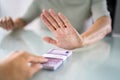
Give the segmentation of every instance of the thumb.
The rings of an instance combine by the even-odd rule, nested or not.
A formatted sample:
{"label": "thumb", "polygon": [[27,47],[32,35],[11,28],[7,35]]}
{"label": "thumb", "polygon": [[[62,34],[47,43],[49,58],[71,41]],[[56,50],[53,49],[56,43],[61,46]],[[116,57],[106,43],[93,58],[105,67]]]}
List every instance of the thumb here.
{"label": "thumb", "polygon": [[41,56],[39,56],[31,55],[29,58],[29,62],[31,63],[30,70],[30,77],[31,77],[37,72],[41,69],[44,67],[40,64],[43,63],[44,63],[48,61],[47,59]]}
{"label": "thumb", "polygon": [[47,36],[43,38],[43,40],[51,44],[56,45],[57,44],[56,40],[55,40],[50,37]]}

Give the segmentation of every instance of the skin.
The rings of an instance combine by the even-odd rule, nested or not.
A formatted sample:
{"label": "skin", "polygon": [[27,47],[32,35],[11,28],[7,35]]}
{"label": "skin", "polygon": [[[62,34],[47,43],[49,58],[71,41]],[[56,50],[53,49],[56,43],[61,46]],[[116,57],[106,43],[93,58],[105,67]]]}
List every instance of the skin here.
{"label": "skin", "polygon": [[[67,18],[61,13],[58,13],[58,14],[53,11],[55,10],[50,9],[48,10],[43,10],[42,15],[41,13],[41,17],[43,21],[45,24],[54,35],[56,39],[52,39],[51,37],[47,36],[43,38],[45,41],[58,47],[66,49],[71,49],[69,50],[74,49],[84,47],[84,46],[92,44],[104,38],[107,34],[111,32],[111,21],[110,17],[106,16],[103,16],[96,20],[93,25],[91,25],[89,29],[84,32],[85,33],[79,34],[71,24]],[[14,22],[10,17],[8,18],[4,18],[0,20],[0,27],[1,25],[4,29],[9,30],[13,29],[14,30],[22,28],[27,24],[23,19],[19,18],[17,18]]]}
{"label": "skin", "polygon": [[47,37],[49,36],[44,37],[44,40],[49,43],[59,47],[61,48],[68,49],[74,49],[82,47],[96,42],[104,38],[105,36],[106,35],[111,32],[111,19],[107,16],[100,17],[88,30],[81,34],[79,34],[75,28],[71,25],[69,21],[62,13],[58,13],[58,14],[53,11],[55,10],[50,9],[48,10],[43,10],[42,15],[41,13],[41,17],[43,21],[45,24],[54,35],[56,39],[52,39],[51,37]]}
{"label": "skin", "polygon": [[5,17],[1,19],[0,20],[0,26],[6,30],[15,30],[20,29],[27,25],[27,24],[23,19],[19,18],[18,18],[14,20],[10,17]]}
{"label": "skin", "polygon": [[[27,80],[31,78],[35,73],[42,69],[42,65],[40,64],[47,62],[47,61],[48,60],[43,57],[34,55],[27,52],[19,51],[17,51],[10,54],[10,55],[6,57],[3,61],[0,61],[0,80]],[[31,65],[28,65],[28,63],[31,63]]]}

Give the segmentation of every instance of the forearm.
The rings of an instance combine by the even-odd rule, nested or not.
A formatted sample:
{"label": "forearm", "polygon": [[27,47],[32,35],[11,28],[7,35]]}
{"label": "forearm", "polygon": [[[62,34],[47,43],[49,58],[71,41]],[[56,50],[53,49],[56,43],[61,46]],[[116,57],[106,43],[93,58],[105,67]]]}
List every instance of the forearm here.
{"label": "forearm", "polygon": [[20,18],[16,18],[18,19],[15,19],[14,24],[15,27],[14,30],[23,28],[24,27],[27,25],[27,21],[26,23],[23,19]]}
{"label": "forearm", "polygon": [[100,40],[104,38],[105,36],[106,35],[111,32],[111,19],[109,17],[105,16],[104,16],[100,18],[88,29],[88,30],[81,35],[83,39],[83,46],[91,44]]}

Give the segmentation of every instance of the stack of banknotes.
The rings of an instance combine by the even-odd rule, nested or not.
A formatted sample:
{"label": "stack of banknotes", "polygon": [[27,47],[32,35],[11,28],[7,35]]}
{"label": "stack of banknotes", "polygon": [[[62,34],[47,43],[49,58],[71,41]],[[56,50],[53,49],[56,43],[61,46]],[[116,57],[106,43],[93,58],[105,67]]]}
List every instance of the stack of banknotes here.
{"label": "stack of banknotes", "polygon": [[55,70],[59,68],[63,63],[72,53],[72,51],[66,50],[52,49],[51,48],[48,52],[42,55],[43,56],[48,59],[48,62],[44,63],[43,65],[43,69],[51,70]]}

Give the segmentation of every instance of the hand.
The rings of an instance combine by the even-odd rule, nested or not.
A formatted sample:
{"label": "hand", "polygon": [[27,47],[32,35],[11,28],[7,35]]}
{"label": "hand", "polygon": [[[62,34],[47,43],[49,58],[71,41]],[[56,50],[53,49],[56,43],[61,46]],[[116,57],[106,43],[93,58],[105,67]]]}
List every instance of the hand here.
{"label": "hand", "polygon": [[61,13],[56,14],[52,9],[49,9],[49,11],[45,10],[44,9],[41,15],[41,17],[43,21],[49,29],[54,35],[56,38],[56,40],[51,38],[52,37],[44,37],[44,39],[45,41],[61,48],[68,49],[73,49],[77,48],[82,47],[83,44],[81,36],[79,34],[72,26],[65,16]]}
{"label": "hand", "polygon": [[0,26],[5,29],[8,30],[14,29],[15,27],[14,22],[11,17],[5,17],[2,19],[0,19]]}
{"label": "hand", "polygon": [[42,69],[42,67],[41,63],[47,62],[47,59],[44,58],[40,56],[36,56],[28,53],[26,52],[22,52],[16,51],[18,52],[15,52],[10,55],[4,60],[3,61],[0,65],[0,80],[26,80],[30,78],[37,72],[41,69]]}

